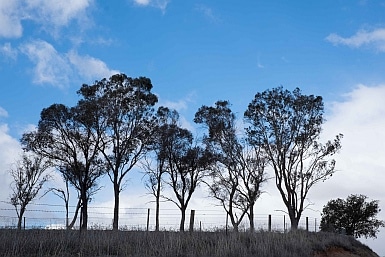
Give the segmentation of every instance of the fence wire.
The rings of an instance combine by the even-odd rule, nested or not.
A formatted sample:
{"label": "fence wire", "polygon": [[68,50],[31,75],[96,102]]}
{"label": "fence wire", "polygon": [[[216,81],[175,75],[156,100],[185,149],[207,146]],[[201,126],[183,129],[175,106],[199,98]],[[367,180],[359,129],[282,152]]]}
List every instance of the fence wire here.
{"label": "fence wire", "polygon": [[[24,229],[31,229],[35,228],[44,229],[65,229],[66,219],[66,213],[64,205],[44,204],[31,204],[24,214],[23,225]],[[155,230],[155,209],[149,208],[121,208],[119,214],[119,228],[124,230]],[[227,221],[227,228],[231,230],[232,226],[224,210],[202,210],[196,209],[194,217],[194,230],[207,231],[225,230]],[[258,230],[284,232],[290,230],[290,221],[288,215],[268,214],[254,214],[254,222],[255,230]],[[109,207],[88,206],[88,229],[112,229],[113,208]],[[159,218],[161,230],[175,231],[179,230],[181,215],[179,209],[160,209]],[[0,208],[0,228],[16,228],[18,219],[14,208],[10,204],[9,208]],[[311,231],[318,231],[317,219],[313,217],[303,217],[300,221],[299,228]],[[250,227],[248,218],[246,215],[239,226],[239,231],[247,231]],[[186,210],[185,230],[189,230],[191,210]],[[69,223],[72,219],[75,206],[70,206],[69,215]],[[80,212],[74,226],[75,230],[79,228]]]}

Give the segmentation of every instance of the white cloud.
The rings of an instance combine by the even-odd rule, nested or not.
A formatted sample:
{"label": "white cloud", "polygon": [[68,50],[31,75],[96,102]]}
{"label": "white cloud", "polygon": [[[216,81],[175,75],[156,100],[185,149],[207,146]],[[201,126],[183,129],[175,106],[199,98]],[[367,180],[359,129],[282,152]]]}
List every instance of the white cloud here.
{"label": "white cloud", "polygon": [[55,48],[50,44],[45,41],[41,40],[36,40],[25,44],[21,46],[21,52],[27,55],[30,60],[35,63],[35,67],[33,72],[34,77],[33,82],[39,84],[51,84],[60,87],[64,87],[68,85],[69,79],[69,75],[71,74],[71,70],[67,60],[64,56],[57,52]]}
{"label": "white cloud", "polygon": [[[385,202],[385,198],[383,192],[383,181],[385,181],[385,164],[383,161],[385,154],[384,141],[385,143],[385,106],[382,101],[385,97],[385,85],[370,87],[363,85],[358,85],[355,89],[348,93],[343,101],[334,103],[330,106],[331,110],[324,125],[324,131],[323,136],[328,139],[332,139],[336,134],[340,133],[344,134],[341,152],[335,155],[337,172],[326,182],[317,186],[311,194],[319,204],[318,209],[321,210],[323,205],[330,199],[341,198],[345,198],[351,194],[366,194],[369,198],[380,200],[380,205],[384,206]],[[383,218],[385,217],[385,213],[382,213]]]}
{"label": "white cloud", "polygon": [[87,56],[82,56],[78,55],[75,51],[69,51],[68,56],[69,62],[73,65],[80,75],[88,80],[93,79],[109,78],[110,76],[119,73],[121,73],[117,70],[112,70],[108,68],[106,64],[102,61],[93,57],[86,55]]}
{"label": "white cloud", "polygon": [[1,200],[7,200],[6,197],[8,197],[10,193],[10,188],[9,186],[12,180],[8,172],[11,164],[15,162],[21,152],[21,148],[18,140],[14,138],[9,135],[9,127],[5,124],[0,124],[0,190]]}
{"label": "white cloud", "polygon": [[134,3],[140,6],[149,6],[160,9],[163,13],[165,13],[167,6],[171,0],[133,0]]}
{"label": "white cloud", "polygon": [[21,36],[23,31],[23,29],[21,23],[21,14],[19,6],[20,2],[19,0],[0,0],[0,37],[11,38],[17,38]]}
{"label": "white cloud", "polygon": [[56,34],[59,28],[66,26],[73,20],[78,20],[80,25],[85,26],[87,19],[86,11],[92,4],[93,0],[72,0],[62,1],[40,0],[0,0],[0,37],[11,38],[17,38],[22,36],[23,31],[22,20],[32,20],[41,25],[44,29],[49,30],[51,34]]}
{"label": "white cloud", "polygon": [[368,46],[385,53],[385,28],[379,28],[371,31],[360,30],[354,35],[350,37],[345,38],[337,34],[331,34],[326,37],[326,40],[336,45],[345,45],[353,48],[357,48],[363,46]]}
{"label": "white cloud", "polygon": [[11,44],[12,43],[6,42],[8,43],[4,43],[3,46],[0,46],[0,54],[1,52],[4,56],[13,60],[16,60],[18,52],[17,53],[17,49],[13,48]]}
{"label": "white cloud", "polygon": [[8,113],[5,109],[0,106],[0,117],[8,117]]}
{"label": "white cloud", "polygon": [[145,5],[145,6],[150,4],[150,0],[134,0],[135,3],[139,5]]}
{"label": "white cloud", "polygon": [[26,0],[27,8],[31,16],[29,17],[32,19],[45,24],[51,24],[57,27],[66,26],[73,20],[77,19],[81,19],[86,16],[85,11],[91,4],[92,0],[72,0],[62,1],[40,0]]}
{"label": "white cloud", "polygon": [[[380,200],[380,208],[384,211],[385,201],[384,189],[385,173],[385,165],[384,161],[385,151],[384,145],[385,139],[385,106],[383,100],[385,97],[385,85],[372,86],[358,85],[353,90],[345,95],[342,101],[332,103],[327,107],[330,111],[324,124],[323,139],[331,139],[339,133],[345,134],[342,140],[342,148],[340,152],[334,156],[336,163],[336,173],[329,179],[323,183],[318,184],[310,191],[309,198],[316,205],[309,207],[316,211],[307,210],[308,216],[317,216],[318,213],[329,200],[339,198],[345,199],[349,194],[363,194],[368,196],[370,200]],[[385,229],[382,229],[377,240],[360,240],[376,251],[383,251],[383,244],[380,243],[385,241]],[[385,212],[381,211],[378,216],[379,219],[385,220]]]}
{"label": "white cloud", "polygon": [[66,87],[69,83],[75,79],[85,80],[108,78],[114,74],[119,73],[119,70],[112,70],[101,60],[87,55],[83,56],[78,55],[75,50],[71,50],[67,53],[59,53],[52,45],[45,41],[41,40],[36,40],[25,44],[20,47],[20,51],[26,55],[35,65],[33,72],[34,77],[33,82],[37,84],[50,84],[59,87]]}
{"label": "white cloud", "polygon": [[184,99],[178,101],[177,102],[167,101],[162,102],[161,105],[167,107],[171,109],[174,109],[179,112],[182,110],[186,110],[187,108],[187,101]]}

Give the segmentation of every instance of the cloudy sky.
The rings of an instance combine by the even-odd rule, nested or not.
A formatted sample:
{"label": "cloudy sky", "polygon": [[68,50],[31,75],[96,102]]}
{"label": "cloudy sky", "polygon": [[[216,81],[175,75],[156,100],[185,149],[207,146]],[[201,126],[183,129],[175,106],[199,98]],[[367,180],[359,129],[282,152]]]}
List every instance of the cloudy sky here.
{"label": "cloudy sky", "polygon": [[[315,187],[308,198],[314,204],[306,214],[316,218],[325,203],[332,198],[345,198],[350,194],[366,194],[371,199],[378,199],[383,209],[385,202],[385,192],[383,184],[385,180],[385,71],[385,1],[346,0],[332,1],[277,1],[269,2],[256,0],[239,3],[234,1],[128,0],[107,1],[95,0],[68,0],[64,1],[38,0],[0,0],[0,69],[1,83],[0,106],[0,200],[7,201],[10,180],[7,174],[10,164],[17,158],[20,148],[18,141],[22,133],[37,125],[41,109],[55,103],[74,105],[78,99],[76,93],[83,83],[90,83],[121,71],[132,77],[145,76],[151,79],[161,104],[176,108],[182,114],[183,124],[198,134],[199,130],[192,122],[194,114],[201,105],[210,105],[221,99],[230,101],[240,118],[256,92],[281,85],[291,90],[299,86],[305,94],[323,95],[326,108],[323,138],[329,139],[343,132],[342,150],[336,158],[338,172],[329,180]],[[139,176],[133,173],[123,197],[126,206],[146,206],[144,202],[133,196],[146,194]],[[266,185],[266,192],[256,205],[256,213],[270,213],[277,209],[283,209],[273,185]],[[363,240],[381,255],[385,255],[385,230],[381,231],[378,240]],[[111,203],[112,194],[105,185],[103,197],[95,197],[95,204]],[[192,208],[198,208],[203,201],[196,199],[192,202]],[[379,217],[385,219],[384,210]]]}

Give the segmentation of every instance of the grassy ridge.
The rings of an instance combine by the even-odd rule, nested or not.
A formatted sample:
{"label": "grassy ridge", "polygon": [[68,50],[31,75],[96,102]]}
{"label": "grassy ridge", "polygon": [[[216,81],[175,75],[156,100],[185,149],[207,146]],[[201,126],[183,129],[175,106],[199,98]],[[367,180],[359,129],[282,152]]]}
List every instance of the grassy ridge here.
{"label": "grassy ridge", "polygon": [[227,235],[223,232],[198,232],[190,233],[168,232],[115,231],[100,231],[92,230],[79,233],[79,231],[51,230],[0,230],[0,250],[1,256],[101,256],[116,256],[145,257],[153,256],[168,257],[172,256],[179,257],[194,256],[217,257],[247,256],[270,257],[290,257],[313,256],[317,252],[324,252],[331,247],[337,246],[350,251],[365,248],[362,244],[351,237],[325,233],[315,233],[300,231],[283,234],[270,232],[246,233],[231,233]]}

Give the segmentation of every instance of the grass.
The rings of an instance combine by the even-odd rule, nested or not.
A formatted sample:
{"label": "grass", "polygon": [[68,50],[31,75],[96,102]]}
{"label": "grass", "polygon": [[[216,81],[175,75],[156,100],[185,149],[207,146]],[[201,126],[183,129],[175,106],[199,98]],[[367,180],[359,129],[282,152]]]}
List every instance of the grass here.
{"label": "grass", "polygon": [[317,252],[321,252],[335,246],[351,251],[364,247],[361,243],[351,237],[327,233],[319,233],[300,231],[283,234],[273,232],[241,233],[208,232],[196,232],[192,233],[168,232],[120,231],[107,231],[95,230],[83,231],[80,235],[79,231],[51,230],[24,230],[20,231],[3,228],[0,232],[0,252],[2,256],[59,256],[63,257],[70,256],[97,256],[162,257],[170,256],[181,257],[195,256],[216,257],[256,256],[261,257],[290,257],[313,256]]}

